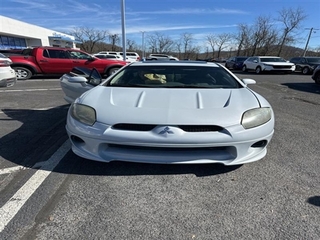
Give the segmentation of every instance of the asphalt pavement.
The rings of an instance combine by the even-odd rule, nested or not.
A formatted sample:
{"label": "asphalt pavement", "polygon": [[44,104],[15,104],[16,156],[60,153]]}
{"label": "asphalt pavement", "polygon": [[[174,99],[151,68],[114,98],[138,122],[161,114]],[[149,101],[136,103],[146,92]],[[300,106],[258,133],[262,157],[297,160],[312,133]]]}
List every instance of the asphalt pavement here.
{"label": "asphalt pavement", "polygon": [[58,78],[40,78],[18,82],[14,87],[0,90],[0,194],[0,239],[142,239],[294,239],[320,239],[320,202],[319,153],[320,85],[316,85],[309,75],[257,74],[235,72],[241,78],[254,78],[258,84],[249,86],[268,100],[274,108],[276,120],[274,137],[268,147],[267,156],[260,161],[240,166],[226,167],[216,164],[194,165],[167,165],[128,163],[123,162],[103,163],[85,160],[72,153],[65,129],[65,121],[69,105],[64,101]]}

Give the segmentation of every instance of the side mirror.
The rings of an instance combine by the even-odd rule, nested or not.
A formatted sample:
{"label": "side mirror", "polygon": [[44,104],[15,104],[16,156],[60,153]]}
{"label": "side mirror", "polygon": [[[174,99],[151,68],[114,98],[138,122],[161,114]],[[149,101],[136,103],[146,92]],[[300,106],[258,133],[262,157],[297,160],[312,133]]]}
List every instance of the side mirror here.
{"label": "side mirror", "polygon": [[80,84],[84,83],[87,83],[88,80],[83,76],[73,76],[68,78],[68,82],[73,83],[82,83]]}
{"label": "side mirror", "polygon": [[245,85],[252,84],[256,84],[256,81],[252,79],[242,79],[242,81],[243,81]]}

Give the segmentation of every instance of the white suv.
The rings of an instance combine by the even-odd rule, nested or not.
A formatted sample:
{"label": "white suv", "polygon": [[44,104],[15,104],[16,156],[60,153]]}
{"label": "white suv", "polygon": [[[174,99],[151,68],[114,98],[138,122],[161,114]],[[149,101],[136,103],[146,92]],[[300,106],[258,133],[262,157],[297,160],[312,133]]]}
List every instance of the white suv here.
{"label": "white suv", "polygon": [[242,69],[243,72],[250,71],[254,71],[258,74],[259,74],[265,71],[268,72],[278,72],[293,73],[295,70],[295,64],[291,63],[280,57],[272,56],[252,56],[254,57],[250,57],[244,61]]}
{"label": "white suv", "polygon": [[[126,52],[126,57],[132,59],[136,61],[139,61],[140,59],[140,57],[138,53],[134,52]],[[121,56],[123,56],[123,52],[119,52],[117,53]]]}
{"label": "white suv", "polygon": [[17,79],[16,76],[15,72],[10,66],[12,63],[11,59],[4,55],[0,53],[0,87],[10,87],[14,85],[15,84]]}
{"label": "white suv", "polygon": [[174,60],[178,61],[179,59],[170,55],[162,54],[150,54],[147,59],[148,60]]}
{"label": "white suv", "polygon": [[[139,61],[140,59],[140,57],[138,53],[134,52],[126,52],[126,56],[127,60],[131,62],[135,61]],[[102,51],[96,54],[93,55],[101,54],[116,55],[121,56],[122,59],[123,57],[123,52],[112,52],[106,51]]]}

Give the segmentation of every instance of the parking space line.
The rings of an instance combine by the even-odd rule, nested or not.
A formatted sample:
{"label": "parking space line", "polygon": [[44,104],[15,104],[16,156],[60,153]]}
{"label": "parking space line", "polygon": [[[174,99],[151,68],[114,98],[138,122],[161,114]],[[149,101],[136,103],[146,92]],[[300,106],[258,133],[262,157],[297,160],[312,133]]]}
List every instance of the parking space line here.
{"label": "parking space line", "polygon": [[[50,174],[54,168],[58,165],[61,160],[70,149],[70,143],[68,139],[47,161],[41,162],[41,168],[35,172],[35,174],[15,193],[0,209],[0,234],[14,217],[19,211],[26,202],[39,187]],[[38,164],[34,166],[40,166]]]}
{"label": "parking space line", "polygon": [[26,92],[41,91],[55,91],[59,90],[59,91],[63,89],[59,88],[47,88],[45,89],[12,89],[0,90],[0,92]]}
{"label": "parking space line", "polygon": [[8,168],[2,169],[0,169],[0,175],[9,174],[17,171],[27,169],[24,167],[20,166],[17,166]]}

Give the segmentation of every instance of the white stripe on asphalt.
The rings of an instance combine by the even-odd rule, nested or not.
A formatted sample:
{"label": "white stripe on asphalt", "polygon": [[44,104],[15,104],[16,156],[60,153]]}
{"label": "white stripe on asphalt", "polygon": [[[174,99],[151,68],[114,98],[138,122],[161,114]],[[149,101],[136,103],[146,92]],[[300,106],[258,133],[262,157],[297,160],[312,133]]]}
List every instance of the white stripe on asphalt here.
{"label": "white stripe on asphalt", "polygon": [[20,166],[16,166],[14,167],[6,168],[4,169],[0,169],[0,175],[7,174],[9,174],[17,171],[27,169],[24,167]]}
{"label": "white stripe on asphalt", "polygon": [[61,90],[61,88],[48,88],[46,89],[12,89],[0,90],[0,92],[26,92],[41,91],[54,91]]}
{"label": "white stripe on asphalt", "polygon": [[[18,213],[21,208],[37,189],[49,175],[52,171],[59,163],[61,160],[70,149],[70,143],[68,139],[47,161],[41,163],[41,168],[35,172],[35,174],[15,193],[0,209],[0,234],[4,230],[7,225],[14,217]],[[34,165],[39,167],[39,164]]]}

